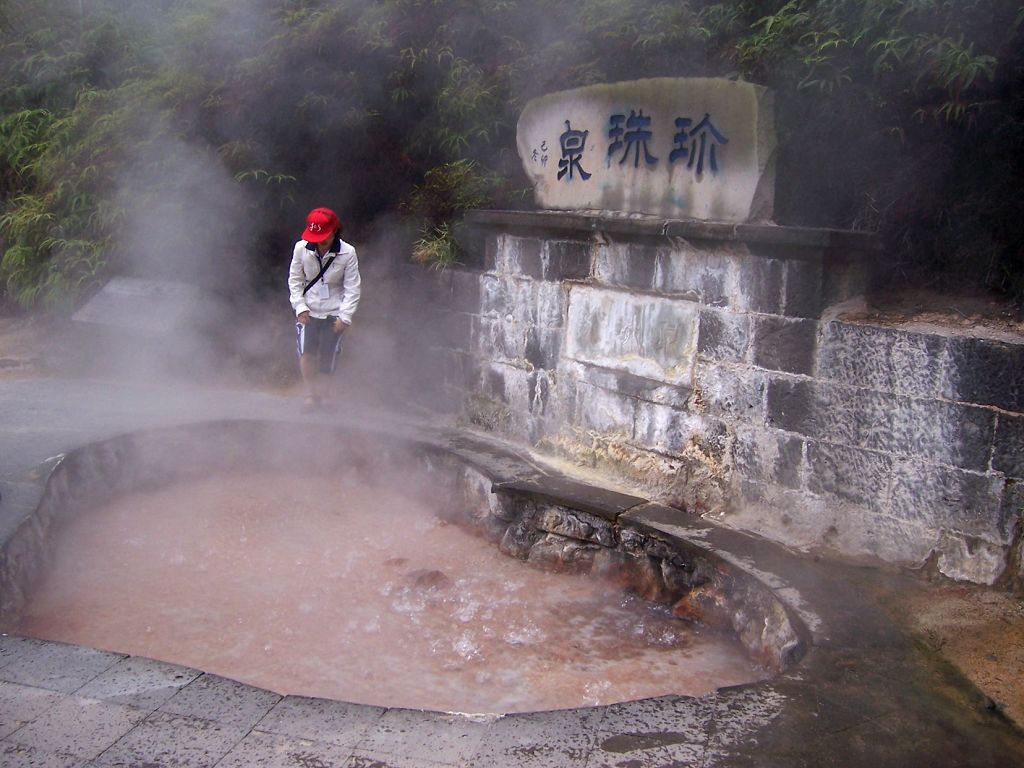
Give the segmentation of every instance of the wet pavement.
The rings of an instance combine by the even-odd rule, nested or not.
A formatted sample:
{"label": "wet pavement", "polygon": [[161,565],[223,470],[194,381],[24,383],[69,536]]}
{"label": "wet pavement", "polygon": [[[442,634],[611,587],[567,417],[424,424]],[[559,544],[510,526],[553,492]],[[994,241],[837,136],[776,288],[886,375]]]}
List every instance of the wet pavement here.
{"label": "wet pavement", "polygon": [[[544,766],[572,768],[650,768],[678,766],[1024,766],[1024,737],[983,695],[925,645],[905,636],[885,608],[887,595],[910,584],[899,575],[796,556],[775,545],[650,506],[624,512],[625,516],[669,534],[700,542],[758,575],[806,621],[813,645],[807,656],[789,671],[769,682],[720,690],[701,698],[667,697],[594,708],[493,717],[478,717],[369,706],[278,694],[164,662],[18,637],[0,636],[0,766],[271,766],[377,768]],[[60,453],[127,431],[217,419],[265,419],[292,423],[300,418],[296,399],[249,392],[192,390],[180,386],[142,387],[128,381],[24,379],[0,382],[0,536],[4,540],[38,504],[50,465]],[[343,409],[329,417],[346,423],[357,419]],[[377,420],[379,415],[360,409],[359,421]]]}

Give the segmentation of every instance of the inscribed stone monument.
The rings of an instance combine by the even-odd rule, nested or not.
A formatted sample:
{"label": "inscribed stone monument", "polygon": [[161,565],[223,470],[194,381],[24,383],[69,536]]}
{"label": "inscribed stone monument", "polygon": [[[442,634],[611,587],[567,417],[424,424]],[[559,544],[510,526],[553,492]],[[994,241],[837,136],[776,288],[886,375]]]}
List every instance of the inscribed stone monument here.
{"label": "inscribed stone monument", "polygon": [[728,222],[766,221],[771,219],[774,194],[775,136],[772,93],[752,83],[710,78],[656,78],[585,87],[546,95],[530,101],[523,110],[517,128],[518,151],[540,207],[565,210],[601,210]]}

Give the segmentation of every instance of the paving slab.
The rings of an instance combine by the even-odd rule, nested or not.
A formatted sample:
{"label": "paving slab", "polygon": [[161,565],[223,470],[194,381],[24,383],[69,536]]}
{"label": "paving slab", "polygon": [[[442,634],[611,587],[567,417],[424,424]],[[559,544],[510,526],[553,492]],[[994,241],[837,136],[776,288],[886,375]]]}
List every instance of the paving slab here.
{"label": "paving slab", "polygon": [[68,693],[75,691],[122,660],[126,656],[74,645],[51,643],[5,635],[0,637],[0,680]]}
{"label": "paving slab", "polygon": [[342,747],[354,747],[385,712],[384,708],[364,706],[337,701],[295,696],[290,696],[280,701],[259,723],[255,729],[269,733],[327,742]]}
{"label": "paving slab", "polygon": [[103,701],[128,705],[144,711],[153,711],[175,696],[182,688],[198,678],[203,672],[185,667],[145,658],[127,657],[108,668],[77,691],[79,695]]}
{"label": "paving slab", "polygon": [[256,765],[266,768],[346,768],[353,751],[347,747],[341,747],[327,742],[317,741],[256,731],[252,731],[217,764],[219,768],[249,768]]}
{"label": "paving slab", "polygon": [[257,724],[282,698],[279,694],[211,674],[204,674],[182,688],[160,708],[160,712],[196,717],[240,727],[247,731]]}
{"label": "paving slab", "polygon": [[143,766],[174,766],[184,768],[205,768],[215,765],[244,738],[249,729],[245,727],[183,715],[155,712],[140,723],[94,760],[97,766],[112,768]]}
{"label": "paving slab", "polygon": [[76,696],[69,696],[62,699],[34,719],[5,738],[6,742],[44,752],[72,756],[85,760],[94,759],[135,728],[145,718],[146,712],[126,706],[106,703]]}

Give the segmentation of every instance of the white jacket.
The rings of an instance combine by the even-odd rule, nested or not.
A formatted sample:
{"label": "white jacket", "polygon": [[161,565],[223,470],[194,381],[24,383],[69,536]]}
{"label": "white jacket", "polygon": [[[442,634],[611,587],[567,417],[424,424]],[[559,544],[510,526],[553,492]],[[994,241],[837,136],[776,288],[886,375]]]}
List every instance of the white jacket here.
{"label": "white jacket", "polygon": [[[339,247],[338,251],[331,250],[321,258],[323,264],[333,256],[334,260],[325,273],[303,296],[303,289],[320,271],[321,263],[314,245],[300,239],[294,246],[289,275],[290,301],[296,316],[308,310],[313,318],[339,317],[344,323],[350,323],[358,305],[361,291],[361,282],[355,248],[339,238],[332,247]],[[326,281],[327,295],[323,295],[322,281]]]}

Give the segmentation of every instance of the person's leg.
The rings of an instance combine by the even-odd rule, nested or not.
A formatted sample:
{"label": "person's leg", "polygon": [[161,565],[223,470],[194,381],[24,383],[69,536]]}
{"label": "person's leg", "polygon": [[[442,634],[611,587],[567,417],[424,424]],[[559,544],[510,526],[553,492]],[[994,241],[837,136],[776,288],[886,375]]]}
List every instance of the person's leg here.
{"label": "person's leg", "polygon": [[319,371],[320,363],[320,347],[323,340],[323,322],[314,318],[310,318],[304,327],[297,328],[300,372],[306,393],[306,407],[312,407],[318,404],[322,398],[320,375]]}
{"label": "person's leg", "polygon": [[328,318],[321,334],[319,352],[319,375],[318,379],[320,403],[325,407],[329,406],[331,401],[329,390],[341,347],[343,333],[335,330],[333,319]]}

